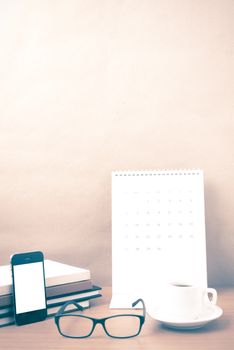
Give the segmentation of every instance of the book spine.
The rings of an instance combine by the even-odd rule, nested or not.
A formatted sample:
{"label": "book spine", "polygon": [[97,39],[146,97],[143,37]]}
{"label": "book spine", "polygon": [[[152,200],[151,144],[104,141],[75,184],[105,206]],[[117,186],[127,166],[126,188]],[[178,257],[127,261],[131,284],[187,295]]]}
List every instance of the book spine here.
{"label": "book spine", "polygon": [[73,282],[89,280],[91,279],[90,271],[86,270],[82,275],[73,274],[60,276],[48,277],[46,279],[46,287],[52,287],[50,286],[65,284]]}
{"label": "book spine", "polygon": [[97,294],[95,295],[79,298],[75,298],[67,299],[66,301],[62,301],[54,303],[52,303],[46,306],[49,308],[57,306],[61,306],[66,302],[72,300],[78,303],[89,300],[97,298],[102,296],[101,294]]}
{"label": "book spine", "polygon": [[70,293],[74,293],[76,292],[83,291],[87,290],[92,289],[92,284],[91,279],[88,279],[88,280],[77,282],[63,284],[51,286],[52,287],[46,287],[46,294],[47,298],[52,297],[58,296]]}

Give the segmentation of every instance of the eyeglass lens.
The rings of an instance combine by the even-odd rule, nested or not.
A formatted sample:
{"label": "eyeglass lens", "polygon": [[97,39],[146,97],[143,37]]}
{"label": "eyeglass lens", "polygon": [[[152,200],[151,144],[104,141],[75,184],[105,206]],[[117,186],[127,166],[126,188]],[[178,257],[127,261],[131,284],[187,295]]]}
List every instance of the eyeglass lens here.
{"label": "eyeglass lens", "polygon": [[72,337],[84,337],[89,336],[92,331],[93,327],[93,321],[90,319],[85,317],[79,316],[65,315],[59,318],[59,325],[61,333],[65,336]]}
{"label": "eyeglass lens", "polygon": [[106,319],[105,324],[106,330],[108,334],[114,337],[131,337],[137,335],[140,329],[140,321],[139,317],[131,315],[127,316],[128,315],[123,315],[121,316],[116,316]]}

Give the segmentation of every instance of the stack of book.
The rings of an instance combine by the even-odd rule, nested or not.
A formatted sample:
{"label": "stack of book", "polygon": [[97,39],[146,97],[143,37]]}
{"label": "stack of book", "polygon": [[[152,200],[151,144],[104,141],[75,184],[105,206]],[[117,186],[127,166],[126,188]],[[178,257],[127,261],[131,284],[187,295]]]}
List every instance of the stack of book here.
{"label": "stack of book", "polygon": [[[101,288],[92,284],[91,278],[89,270],[72,266],[54,261],[50,260],[44,260],[45,272],[47,305],[48,317],[55,315],[62,304],[70,300],[73,300],[77,302],[86,309],[90,306],[90,300],[101,297],[100,292]],[[0,327],[14,324],[12,284],[11,268],[9,264],[4,266],[0,266]]]}

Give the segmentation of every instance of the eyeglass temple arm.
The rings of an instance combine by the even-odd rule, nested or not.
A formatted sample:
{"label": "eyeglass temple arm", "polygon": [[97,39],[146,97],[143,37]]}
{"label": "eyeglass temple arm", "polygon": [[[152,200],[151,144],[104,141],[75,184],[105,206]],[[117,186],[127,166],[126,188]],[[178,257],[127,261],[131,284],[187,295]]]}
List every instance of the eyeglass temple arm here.
{"label": "eyeglass temple arm", "polygon": [[132,307],[136,306],[139,302],[141,302],[143,306],[143,315],[145,320],[146,314],[146,309],[145,304],[143,300],[144,299],[139,298],[141,299],[139,299],[132,303]]}
{"label": "eyeglass temple arm", "polygon": [[65,310],[68,305],[75,305],[79,311],[83,311],[84,309],[81,305],[74,301],[69,301],[67,302],[61,306],[61,307],[58,311],[55,316],[59,316],[63,314]]}

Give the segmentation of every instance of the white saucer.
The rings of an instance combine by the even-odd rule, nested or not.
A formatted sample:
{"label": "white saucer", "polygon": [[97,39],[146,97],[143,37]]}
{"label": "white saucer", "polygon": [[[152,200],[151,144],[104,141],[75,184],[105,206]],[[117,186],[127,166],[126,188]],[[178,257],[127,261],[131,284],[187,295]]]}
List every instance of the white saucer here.
{"label": "white saucer", "polygon": [[155,310],[147,310],[147,312],[150,316],[158,321],[164,325],[171,328],[185,330],[190,330],[200,328],[212,321],[213,321],[219,318],[223,314],[223,310],[218,306],[217,305],[213,305],[213,306],[206,309],[200,316],[195,319],[191,319],[185,320],[177,319],[174,317],[170,315],[164,315],[160,313]]}

